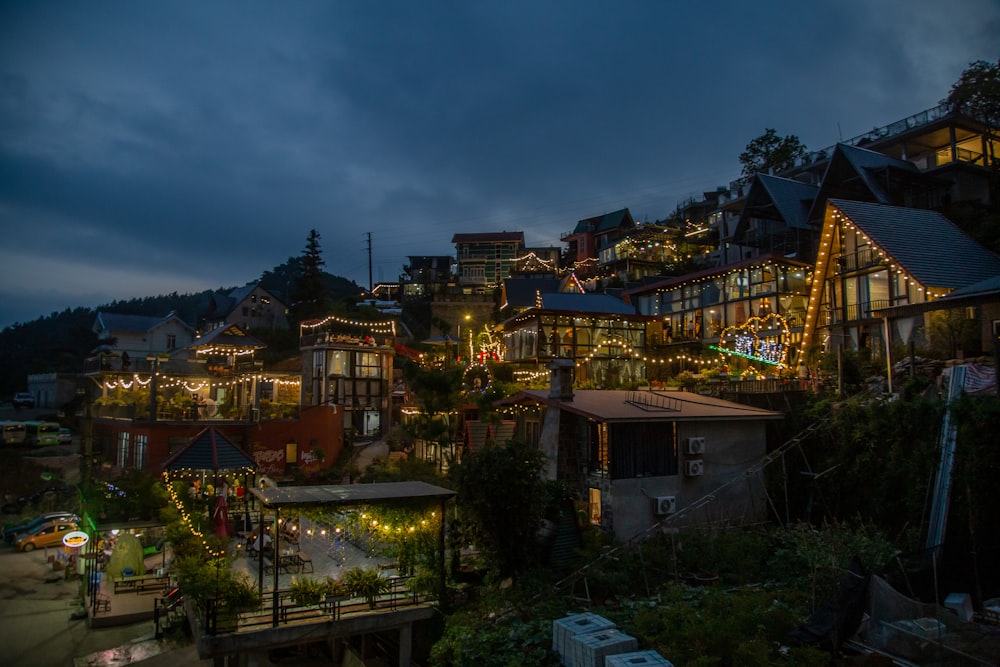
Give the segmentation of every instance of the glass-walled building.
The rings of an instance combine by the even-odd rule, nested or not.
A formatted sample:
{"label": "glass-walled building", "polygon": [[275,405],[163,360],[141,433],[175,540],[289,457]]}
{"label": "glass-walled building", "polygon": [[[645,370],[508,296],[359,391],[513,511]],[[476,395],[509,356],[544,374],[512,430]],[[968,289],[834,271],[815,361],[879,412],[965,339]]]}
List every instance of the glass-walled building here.
{"label": "glass-walled building", "polygon": [[629,296],[641,314],[654,317],[661,325],[658,331],[651,329],[649,345],[655,347],[696,342],[711,343],[718,342],[726,328],[744,326],[754,318],[769,322],[780,322],[788,328],[791,339],[786,344],[794,343],[800,336],[805,320],[812,268],[809,264],[782,257],[762,256],[724,267],[664,280],[629,290]]}
{"label": "glass-walled building", "polygon": [[632,305],[609,295],[576,293],[550,293],[539,295],[539,305],[500,324],[496,329],[503,343],[503,360],[514,365],[516,378],[529,380],[534,376],[544,378],[549,376],[545,366],[555,358],[567,358],[576,361],[576,383],[590,383],[602,388],[618,388],[643,379],[645,371],[646,327],[651,318],[638,315]]}

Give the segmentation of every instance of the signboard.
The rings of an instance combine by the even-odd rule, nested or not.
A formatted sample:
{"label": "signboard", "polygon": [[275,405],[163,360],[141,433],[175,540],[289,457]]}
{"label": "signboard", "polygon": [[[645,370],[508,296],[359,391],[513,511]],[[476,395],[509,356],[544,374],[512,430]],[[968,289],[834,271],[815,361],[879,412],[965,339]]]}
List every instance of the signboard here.
{"label": "signboard", "polygon": [[64,535],[62,539],[63,545],[69,548],[78,548],[84,546],[89,540],[89,535],[82,531],[72,531]]}

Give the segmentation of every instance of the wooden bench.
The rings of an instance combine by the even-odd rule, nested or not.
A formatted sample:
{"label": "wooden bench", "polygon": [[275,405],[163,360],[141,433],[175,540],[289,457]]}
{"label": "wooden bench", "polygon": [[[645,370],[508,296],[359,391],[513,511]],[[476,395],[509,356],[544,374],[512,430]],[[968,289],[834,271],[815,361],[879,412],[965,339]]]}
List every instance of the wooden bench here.
{"label": "wooden bench", "polygon": [[169,586],[170,578],[168,575],[153,575],[146,575],[123,577],[114,581],[114,590],[116,594],[122,592],[133,591],[137,593],[152,590],[164,590]]}

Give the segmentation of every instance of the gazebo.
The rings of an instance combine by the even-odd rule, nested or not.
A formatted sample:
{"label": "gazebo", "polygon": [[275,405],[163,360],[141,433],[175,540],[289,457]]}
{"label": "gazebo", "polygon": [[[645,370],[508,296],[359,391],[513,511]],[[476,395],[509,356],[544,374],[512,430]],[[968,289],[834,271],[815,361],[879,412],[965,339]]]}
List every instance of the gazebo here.
{"label": "gazebo", "polygon": [[[187,445],[169,457],[164,463],[164,477],[168,482],[179,479],[186,479],[192,482],[187,492],[193,496],[199,495],[212,504],[210,512],[215,523],[216,534],[223,538],[229,535],[228,520],[229,505],[228,496],[232,495],[241,503],[246,523],[249,519],[245,489],[252,486],[256,468],[254,461],[241,449],[213,427],[207,427],[195,436]],[[227,482],[230,477],[234,478],[233,489]]]}

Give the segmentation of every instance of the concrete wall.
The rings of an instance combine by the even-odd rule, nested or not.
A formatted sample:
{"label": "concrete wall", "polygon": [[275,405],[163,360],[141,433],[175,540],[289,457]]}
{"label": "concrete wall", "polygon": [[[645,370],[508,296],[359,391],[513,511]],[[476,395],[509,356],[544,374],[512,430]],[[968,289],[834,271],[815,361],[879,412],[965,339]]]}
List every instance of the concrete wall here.
{"label": "concrete wall", "polygon": [[[619,540],[630,539],[667,517],[654,513],[654,499],[660,496],[676,496],[676,509],[681,510],[727,483],[736,481],[719,494],[714,501],[673,525],[710,522],[740,522],[760,520],[766,516],[766,505],[760,478],[755,476],[750,482],[744,481],[746,468],[757,464],[766,452],[765,421],[706,421],[702,422],[683,422],[678,425],[679,443],[679,475],[613,480],[608,483],[602,504],[605,513],[611,512],[611,528]],[[705,437],[704,455],[689,455],[685,453],[687,437]],[[686,476],[685,469],[688,460],[702,460],[704,473],[699,476]]]}

